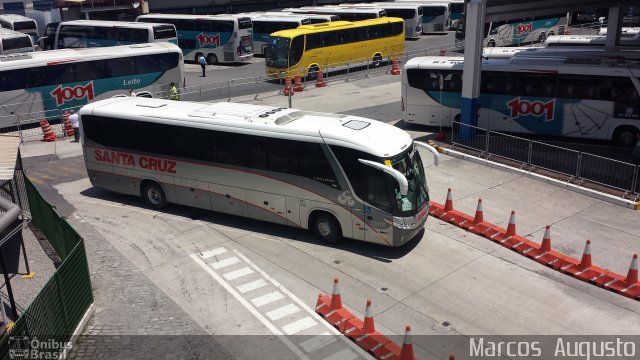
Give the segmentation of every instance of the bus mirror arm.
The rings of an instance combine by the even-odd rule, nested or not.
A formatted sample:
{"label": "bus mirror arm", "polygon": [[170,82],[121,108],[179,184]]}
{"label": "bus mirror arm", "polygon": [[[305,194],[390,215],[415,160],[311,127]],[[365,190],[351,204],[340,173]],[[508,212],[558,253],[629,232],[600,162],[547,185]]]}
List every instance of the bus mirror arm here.
{"label": "bus mirror arm", "polygon": [[433,154],[434,158],[434,162],[435,166],[438,166],[439,164],[439,154],[437,150],[432,146],[426,143],[417,141],[415,141],[413,142],[417,145],[415,146],[421,147],[428,150]]}
{"label": "bus mirror arm", "polygon": [[366,165],[376,169],[380,170],[389,174],[394,177],[395,180],[398,181],[400,188],[400,194],[404,196],[408,193],[408,182],[405,176],[400,172],[396,170],[389,166],[379,163],[370,160],[358,159],[358,161]]}

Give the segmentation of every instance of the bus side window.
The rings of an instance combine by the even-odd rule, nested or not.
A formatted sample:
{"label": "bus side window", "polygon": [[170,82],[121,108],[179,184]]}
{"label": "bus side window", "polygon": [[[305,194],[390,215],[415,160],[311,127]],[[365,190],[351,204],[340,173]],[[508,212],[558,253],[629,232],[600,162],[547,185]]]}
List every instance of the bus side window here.
{"label": "bus side window", "polygon": [[289,66],[293,66],[297,64],[301,59],[302,55],[304,51],[304,35],[300,35],[295,37],[292,41],[289,54]]}

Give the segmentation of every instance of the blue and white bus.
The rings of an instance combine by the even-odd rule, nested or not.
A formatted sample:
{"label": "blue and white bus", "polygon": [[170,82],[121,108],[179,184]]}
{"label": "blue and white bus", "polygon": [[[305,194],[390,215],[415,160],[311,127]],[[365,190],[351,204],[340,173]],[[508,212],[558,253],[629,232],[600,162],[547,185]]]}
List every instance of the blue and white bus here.
{"label": "blue and white bus", "polygon": [[172,82],[179,85],[183,84],[184,78],[182,53],[176,45],[168,43],[151,43],[105,48],[66,49],[0,56],[0,129],[22,124],[35,123],[44,119],[58,119],[65,109],[76,109],[92,101],[127,93],[128,88],[136,92],[147,91],[154,93],[168,90]]}
{"label": "blue and white bus", "polygon": [[[626,58],[619,52],[613,57],[606,52],[566,51],[562,52],[542,51],[537,56],[525,52],[514,54],[512,58],[483,60],[482,68],[478,123],[480,127],[497,131],[608,140],[623,146],[632,146],[637,141],[636,134],[640,129],[640,68],[630,64],[638,61],[638,55],[633,59]],[[452,121],[459,121],[462,84],[463,57],[417,57],[411,59],[405,64],[401,82],[403,121],[432,126],[452,127]]]}
{"label": "blue and white bus", "polygon": [[173,14],[148,14],[139,16],[136,21],[152,23],[169,23],[176,26],[178,38],[178,46],[182,49],[185,60],[196,60],[203,54],[209,64],[226,63],[236,63],[250,60],[253,56],[253,31],[250,16],[228,14],[220,15],[195,15]]}
{"label": "blue and white bus", "polygon": [[93,20],[73,20],[59,23],[57,28],[54,43],[54,49],[75,48],[116,46],[142,43],[163,42],[169,42],[177,45],[177,34],[174,25],[166,23],[164,24],[151,24],[132,22],[109,21]]}
{"label": "blue and white bus", "polygon": [[[484,30],[484,46],[520,46],[524,44],[540,43],[544,43],[547,37],[555,35],[563,35],[567,26],[569,17],[568,13],[557,14],[537,17],[523,18],[486,23]],[[465,35],[465,23],[463,17],[458,23],[455,35],[455,42],[457,47],[461,49],[464,45]]]}
{"label": "blue and white bus", "polygon": [[311,24],[311,20],[304,15],[288,14],[282,14],[274,15],[270,13],[264,13],[260,14],[247,14],[251,19],[253,26],[253,39],[254,55],[264,55],[264,51],[267,45],[270,34],[281,30],[294,29],[301,25],[306,25]]}
{"label": "blue and white bus", "polygon": [[340,6],[326,5],[328,6],[308,6],[297,8],[287,8],[283,9],[283,12],[289,12],[299,14],[314,14],[335,15],[339,16],[339,20],[350,21],[358,21],[383,17],[387,15],[385,10],[380,8],[352,8]]}

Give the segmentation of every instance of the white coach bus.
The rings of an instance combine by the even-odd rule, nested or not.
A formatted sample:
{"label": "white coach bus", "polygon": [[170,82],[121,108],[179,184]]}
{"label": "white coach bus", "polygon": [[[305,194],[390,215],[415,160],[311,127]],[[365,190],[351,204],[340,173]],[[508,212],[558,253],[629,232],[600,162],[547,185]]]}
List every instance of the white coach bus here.
{"label": "white coach bus", "polygon": [[424,168],[418,148],[425,147],[437,158],[437,151],[428,145],[413,141],[405,131],[379,121],[347,115],[308,112],[276,107],[223,102],[214,104],[138,98],[115,98],[89,104],[80,110],[82,140],[89,179],[93,185],[119,193],[141,196],[152,208],[162,209],[170,202],[312,230],[323,242],[336,243],[343,237],[391,246],[399,246],[409,241],[421,231],[428,215],[429,197]]}
{"label": "white coach bus", "polygon": [[[635,135],[640,129],[640,108],[639,83],[640,69],[634,64],[639,59],[625,59],[625,52],[617,52],[611,56],[607,52],[570,51],[560,52],[542,51],[534,56],[526,52],[515,54],[510,58],[483,60],[482,67],[478,125],[483,128],[508,132],[609,140],[623,146],[633,146],[637,140]],[[451,127],[453,121],[459,121],[462,83],[463,57],[416,57],[407,62],[402,73],[401,88],[404,121],[426,125]],[[632,53],[626,52],[626,56],[638,57]]]}
{"label": "white coach bus", "polygon": [[106,21],[100,20],[75,20],[62,22],[58,25],[52,46],[55,49],[97,47],[105,47],[136,44],[142,43],[165,42],[177,44],[177,32],[175,26],[169,23],[161,24],[152,24],[136,22]]}

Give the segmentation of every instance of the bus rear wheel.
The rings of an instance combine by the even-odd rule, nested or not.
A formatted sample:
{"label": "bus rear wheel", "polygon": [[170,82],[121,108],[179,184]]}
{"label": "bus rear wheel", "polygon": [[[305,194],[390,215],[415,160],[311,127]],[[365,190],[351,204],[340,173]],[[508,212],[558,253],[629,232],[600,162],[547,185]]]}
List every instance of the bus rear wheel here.
{"label": "bus rear wheel", "polygon": [[546,38],[546,34],[543,32],[539,34],[539,38],[538,39],[539,43],[541,43],[541,44],[545,42]]}
{"label": "bus rear wheel", "polygon": [[314,65],[309,68],[308,71],[307,79],[310,81],[312,81],[317,79],[317,75],[320,70],[318,66]]}
{"label": "bus rear wheel", "polygon": [[379,54],[375,54],[372,59],[371,68],[377,68],[381,66],[382,62],[382,56]]}
{"label": "bus rear wheel", "polygon": [[617,128],[614,132],[612,141],[617,145],[623,147],[632,147],[636,144],[637,140],[636,135],[640,130],[630,126],[625,126]]}
{"label": "bus rear wheel", "polygon": [[151,181],[143,182],[142,189],[142,195],[144,202],[150,206],[155,209],[164,209],[167,205],[166,197],[164,192],[160,185],[155,182]]}
{"label": "bus rear wheel", "polygon": [[339,243],[342,239],[342,232],[340,226],[338,222],[333,215],[323,212],[319,212],[312,217],[310,229],[314,234],[317,238],[324,242],[331,244],[335,244]]}
{"label": "bus rear wheel", "polygon": [[216,55],[211,53],[212,54],[208,54],[206,58],[209,65],[214,65],[218,64],[218,59]]}

